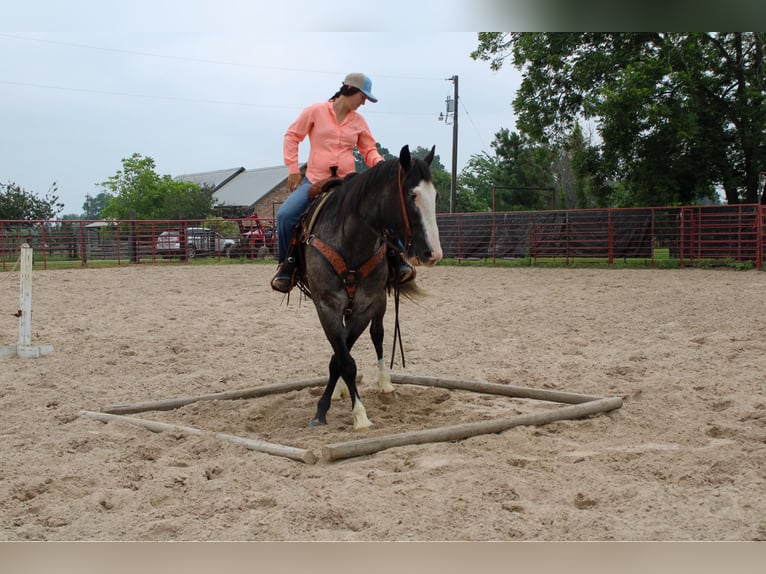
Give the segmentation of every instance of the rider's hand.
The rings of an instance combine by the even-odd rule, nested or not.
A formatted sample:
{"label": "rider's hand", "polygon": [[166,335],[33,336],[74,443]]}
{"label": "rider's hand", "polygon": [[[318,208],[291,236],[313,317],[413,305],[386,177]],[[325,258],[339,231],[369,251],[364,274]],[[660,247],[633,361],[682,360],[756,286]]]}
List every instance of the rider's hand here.
{"label": "rider's hand", "polygon": [[288,187],[289,191],[292,192],[298,187],[302,180],[302,175],[299,173],[295,174],[289,174],[287,179]]}

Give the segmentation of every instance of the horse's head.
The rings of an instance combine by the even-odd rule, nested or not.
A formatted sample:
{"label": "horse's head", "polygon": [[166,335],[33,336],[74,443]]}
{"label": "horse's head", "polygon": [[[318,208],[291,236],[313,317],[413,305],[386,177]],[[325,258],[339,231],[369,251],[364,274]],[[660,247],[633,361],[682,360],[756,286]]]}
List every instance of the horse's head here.
{"label": "horse's head", "polygon": [[402,237],[406,237],[409,243],[406,247],[408,257],[412,263],[431,266],[441,260],[443,256],[436,219],[436,203],[437,193],[432,181],[430,165],[434,159],[435,145],[423,160],[411,158],[409,147],[405,145],[400,151],[399,162],[402,217],[405,229],[399,230]]}

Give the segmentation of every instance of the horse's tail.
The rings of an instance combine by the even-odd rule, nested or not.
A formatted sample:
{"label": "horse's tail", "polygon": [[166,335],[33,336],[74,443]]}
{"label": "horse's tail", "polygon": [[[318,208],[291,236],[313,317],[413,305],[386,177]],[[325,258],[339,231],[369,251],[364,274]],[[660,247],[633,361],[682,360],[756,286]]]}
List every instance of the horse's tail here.
{"label": "horse's tail", "polygon": [[[410,300],[414,301],[428,297],[429,293],[416,284],[415,278],[398,286],[399,294]],[[389,285],[389,289],[394,289],[395,287],[391,282]]]}

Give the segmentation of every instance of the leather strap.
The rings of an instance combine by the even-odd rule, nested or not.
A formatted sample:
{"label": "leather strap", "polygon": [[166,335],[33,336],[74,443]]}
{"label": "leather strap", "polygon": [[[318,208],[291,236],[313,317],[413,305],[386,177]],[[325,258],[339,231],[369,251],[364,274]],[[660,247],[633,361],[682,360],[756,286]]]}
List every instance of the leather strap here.
{"label": "leather strap", "polygon": [[309,237],[306,243],[312,246],[319,251],[332,266],[336,273],[341,279],[346,290],[348,298],[348,302],[343,314],[348,315],[352,312],[353,301],[358,282],[366,277],[382,262],[385,257],[387,249],[386,243],[381,244],[380,248],[357,270],[349,269],[347,264],[341,255],[328,244],[321,239],[313,235]]}

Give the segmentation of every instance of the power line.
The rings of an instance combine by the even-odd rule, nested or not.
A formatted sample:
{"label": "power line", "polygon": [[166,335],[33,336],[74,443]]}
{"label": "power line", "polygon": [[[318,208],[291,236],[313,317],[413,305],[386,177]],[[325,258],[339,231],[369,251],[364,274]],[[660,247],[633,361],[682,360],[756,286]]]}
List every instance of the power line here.
{"label": "power line", "polygon": [[125,97],[162,100],[181,101],[191,103],[198,103],[245,106],[286,109],[295,109],[290,106],[285,106],[258,104],[251,103],[181,97],[177,96],[166,96],[143,94],[93,89],[60,86],[52,85],[0,80],[0,84],[65,91]]}
{"label": "power line", "polygon": [[69,47],[81,49],[100,51],[148,57],[208,64],[233,66],[251,68],[259,68],[278,71],[291,71],[305,73],[316,73],[327,74],[336,72],[325,72],[316,70],[298,69],[293,69],[237,62],[180,56],[124,49],[98,46],[68,42],[50,40],[0,33],[0,37]]}
{"label": "power line", "polygon": [[[293,68],[220,60],[163,54],[143,51],[106,47],[84,44],[35,38],[5,33],[0,33],[0,37],[18,40],[83,49],[163,59],[178,61],[183,61],[213,65],[220,65],[285,72],[308,73],[341,76],[346,72]],[[434,81],[441,78],[388,75],[377,75],[381,78],[411,80]]]}
{"label": "power line", "polygon": [[473,127],[480,141],[482,149],[488,149],[481,135],[481,133],[478,127],[473,120],[466,107],[464,101],[464,95],[460,100],[459,104],[464,110],[466,116]]}
{"label": "power line", "polygon": [[[0,80],[0,84],[41,89],[53,90],[120,97],[173,101],[218,105],[241,106],[257,108],[294,110],[303,108],[300,106],[293,106],[266,104],[247,102],[184,97],[178,96],[168,96],[132,93],[88,88],[71,87],[27,82],[19,82],[7,80]],[[431,118],[433,113],[370,111],[366,114],[379,115],[421,117]]]}

